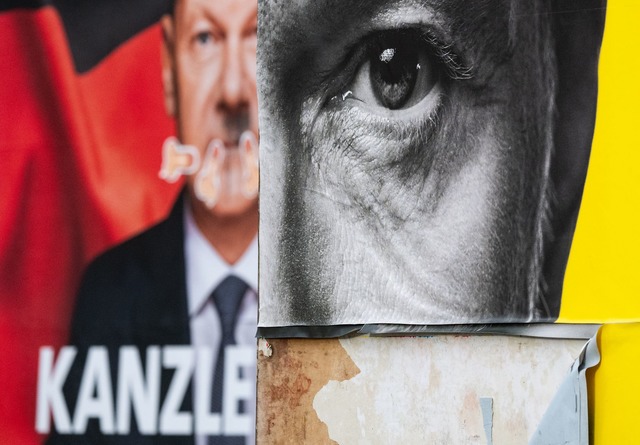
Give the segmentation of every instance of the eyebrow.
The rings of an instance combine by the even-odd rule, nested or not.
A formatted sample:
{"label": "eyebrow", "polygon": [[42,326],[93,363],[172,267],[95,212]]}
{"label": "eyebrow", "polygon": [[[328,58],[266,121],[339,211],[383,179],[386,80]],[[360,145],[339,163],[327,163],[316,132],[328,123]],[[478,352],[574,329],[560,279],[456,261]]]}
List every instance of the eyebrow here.
{"label": "eyebrow", "polygon": [[181,25],[185,30],[191,30],[195,24],[202,20],[213,22],[216,27],[221,28],[215,19],[215,18],[211,16],[204,5],[200,4],[193,8],[188,10],[183,5],[183,9],[181,12],[180,17],[176,14],[174,14],[174,22]]}
{"label": "eyebrow", "polygon": [[[281,36],[295,36],[276,45],[282,53],[281,66],[292,66],[295,72],[290,72],[289,77],[300,76],[307,79],[307,86],[310,80],[320,80],[332,70],[326,67],[335,67],[339,61],[345,60],[355,45],[369,35],[378,31],[395,28],[400,24],[405,27],[413,25],[402,18],[407,16],[404,10],[409,7],[414,12],[418,12],[424,21],[436,22],[432,19],[433,11],[423,5],[416,4],[416,0],[371,0],[367,2],[343,0],[312,0],[305,4],[304,0],[295,4],[291,2],[283,6],[276,4],[274,14],[277,18],[276,22],[259,24]],[[410,13],[409,17],[417,15]]]}
{"label": "eyebrow", "polygon": [[[191,29],[198,20],[202,19],[212,23],[215,28],[224,34],[228,33],[228,26],[221,21],[221,17],[217,16],[207,9],[206,5],[200,4],[198,10],[193,10],[188,14],[184,15],[185,28]],[[252,13],[247,13],[245,17],[240,21],[242,29],[245,29],[257,22],[257,6],[252,11]]]}
{"label": "eyebrow", "polygon": [[[433,20],[438,12],[427,4],[413,0],[372,0],[364,2],[356,1],[317,0],[304,7],[304,17],[296,17],[295,25],[304,30],[307,38],[307,42],[319,46],[326,44],[340,45],[346,38],[352,37],[354,40],[374,31],[397,27],[400,22],[405,23],[408,16],[414,19],[417,16],[432,23],[437,22],[439,27],[445,20]],[[294,14],[300,11],[293,11],[293,6],[290,11]]]}
{"label": "eyebrow", "polygon": [[287,91],[286,96],[273,97],[277,105],[297,114],[299,105],[312,91],[327,90],[326,77],[349,57],[351,49],[370,34],[390,29],[415,28],[433,32],[435,50],[445,64],[448,53],[457,57],[448,64],[453,79],[471,79],[471,86],[482,87],[495,73],[498,65],[506,59],[511,48],[509,42],[509,19],[512,0],[485,0],[481,2],[464,0],[299,0],[295,2],[270,0],[261,0],[259,8],[258,53],[262,66],[277,74],[272,78],[276,83],[271,85],[272,91]]}
{"label": "eyebrow", "polygon": [[301,0],[297,2],[287,2],[274,8],[285,14],[301,27],[307,29],[311,27],[319,29],[327,36],[343,34],[349,25],[368,26],[375,21],[389,25],[397,24],[397,15],[411,13],[424,16],[429,14],[449,35],[462,20],[470,23],[492,19],[508,18],[511,0],[486,0],[481,2],[465,0],[314,0]]}

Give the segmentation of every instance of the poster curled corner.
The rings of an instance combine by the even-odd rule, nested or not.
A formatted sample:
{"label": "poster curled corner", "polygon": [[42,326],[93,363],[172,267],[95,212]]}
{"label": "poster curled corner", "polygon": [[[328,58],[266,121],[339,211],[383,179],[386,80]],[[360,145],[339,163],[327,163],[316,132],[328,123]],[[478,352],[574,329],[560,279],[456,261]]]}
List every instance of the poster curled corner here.
{"label": "poster curled corner", "polygon": [[577,445],[589,445],[588,412],[586,370],[600,363],[600,355],[597,345],[597,333],[588,340],[578,357],[571,367],[569,374],[563,382],[544,415],[538,427],[530,440],[529,445],[552,445],[556,444]]}

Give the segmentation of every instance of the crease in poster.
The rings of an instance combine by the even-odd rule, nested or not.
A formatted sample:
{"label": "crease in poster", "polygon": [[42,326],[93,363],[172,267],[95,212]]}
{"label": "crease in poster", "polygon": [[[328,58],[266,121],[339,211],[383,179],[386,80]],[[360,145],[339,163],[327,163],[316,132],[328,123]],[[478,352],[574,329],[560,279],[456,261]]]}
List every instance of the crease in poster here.
{"label": "crease in poster", "polygon": [[600,363],[600,355],[595,334],[586,344],[578,357],[571,367],[571,369],[544,415],[540,424],[528,443],[532,445],[558,444],[577,445],[589,445],[589,422],[587,398],[587,382],[585,372]]}

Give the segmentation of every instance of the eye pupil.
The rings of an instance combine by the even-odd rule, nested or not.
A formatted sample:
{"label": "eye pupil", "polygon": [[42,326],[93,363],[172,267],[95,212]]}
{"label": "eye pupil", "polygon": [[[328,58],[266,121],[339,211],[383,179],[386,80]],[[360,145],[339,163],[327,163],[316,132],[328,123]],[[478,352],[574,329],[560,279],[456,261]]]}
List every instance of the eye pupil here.
{"label": "eye pupil", "polygon": [[375,95],[382,105],[392,110],[401,108],[410,98],[416,83],[419,67],[418,58],[418,54],[416,50],[405,44],[405,48],[391,47],[384,48],[382,51],[376,51],[376,55],[370,59],[370,76],[372,88]]}
{"label": "eye pupil", "polygon": [[398,111],[409,109],[429,98],[436,101],[438,94],[429,95],[439,83],[440,77],[439,59],[433,52],[434,45],[429,39],[428,35],[417,29],[400,29],[376,32],[366,37],[352,53],[355,57],[355,63],[344,62],[350,67],[356,67],[348,70],[352,75],[348,76],[349,82],[343,85],[341,93],[343,102],[349,99],[349,105],[355,105],[377,113],[381,113],[389,117],[391,111],[395,117]]}
{"label": "eye pupil", "polygon": [[197,41],[201,44],[205,44],[209,41],[210,37],[209,33],[203,32],[201,32],[197,34]]}

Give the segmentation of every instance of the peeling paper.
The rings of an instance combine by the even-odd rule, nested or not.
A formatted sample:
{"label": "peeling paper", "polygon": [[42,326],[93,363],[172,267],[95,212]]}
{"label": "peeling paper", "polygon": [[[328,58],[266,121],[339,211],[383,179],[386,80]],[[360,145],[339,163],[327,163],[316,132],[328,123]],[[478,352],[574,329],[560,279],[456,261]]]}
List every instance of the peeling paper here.
{"label": "peeling paper", "polygon": [[[546,411],[584,345],[586,340],[566,340],[497,336],[459,336],[448,335],[429,337],[359,337],[339,340],[361,373],[345,381],[331,381],[318,391],[312,404],[320,420],[327,425],[329,437],[340,445],[401,443],[408,444],[463,444],[472,445],[526,443],[536,431]],[[488,415],[483,413],[481,397],[492,400],[491,442],[485,429]]]}
{"label": "peeling paper", "polygon": [[595,335],[588,342],[572,366],[569,374],[564,381],[545,414],[538,428],[529,442],[530,445],[589,445],[587,387],[585,374],[586,370],[598,364],[600,360],[600,356]]}
{"label": "peeling paper", "polygon": [[261,353],[266,357],[271,357],[273,353],[272,347],[270,343],[264,338],[259,338],[258,341],[258,352]]}

